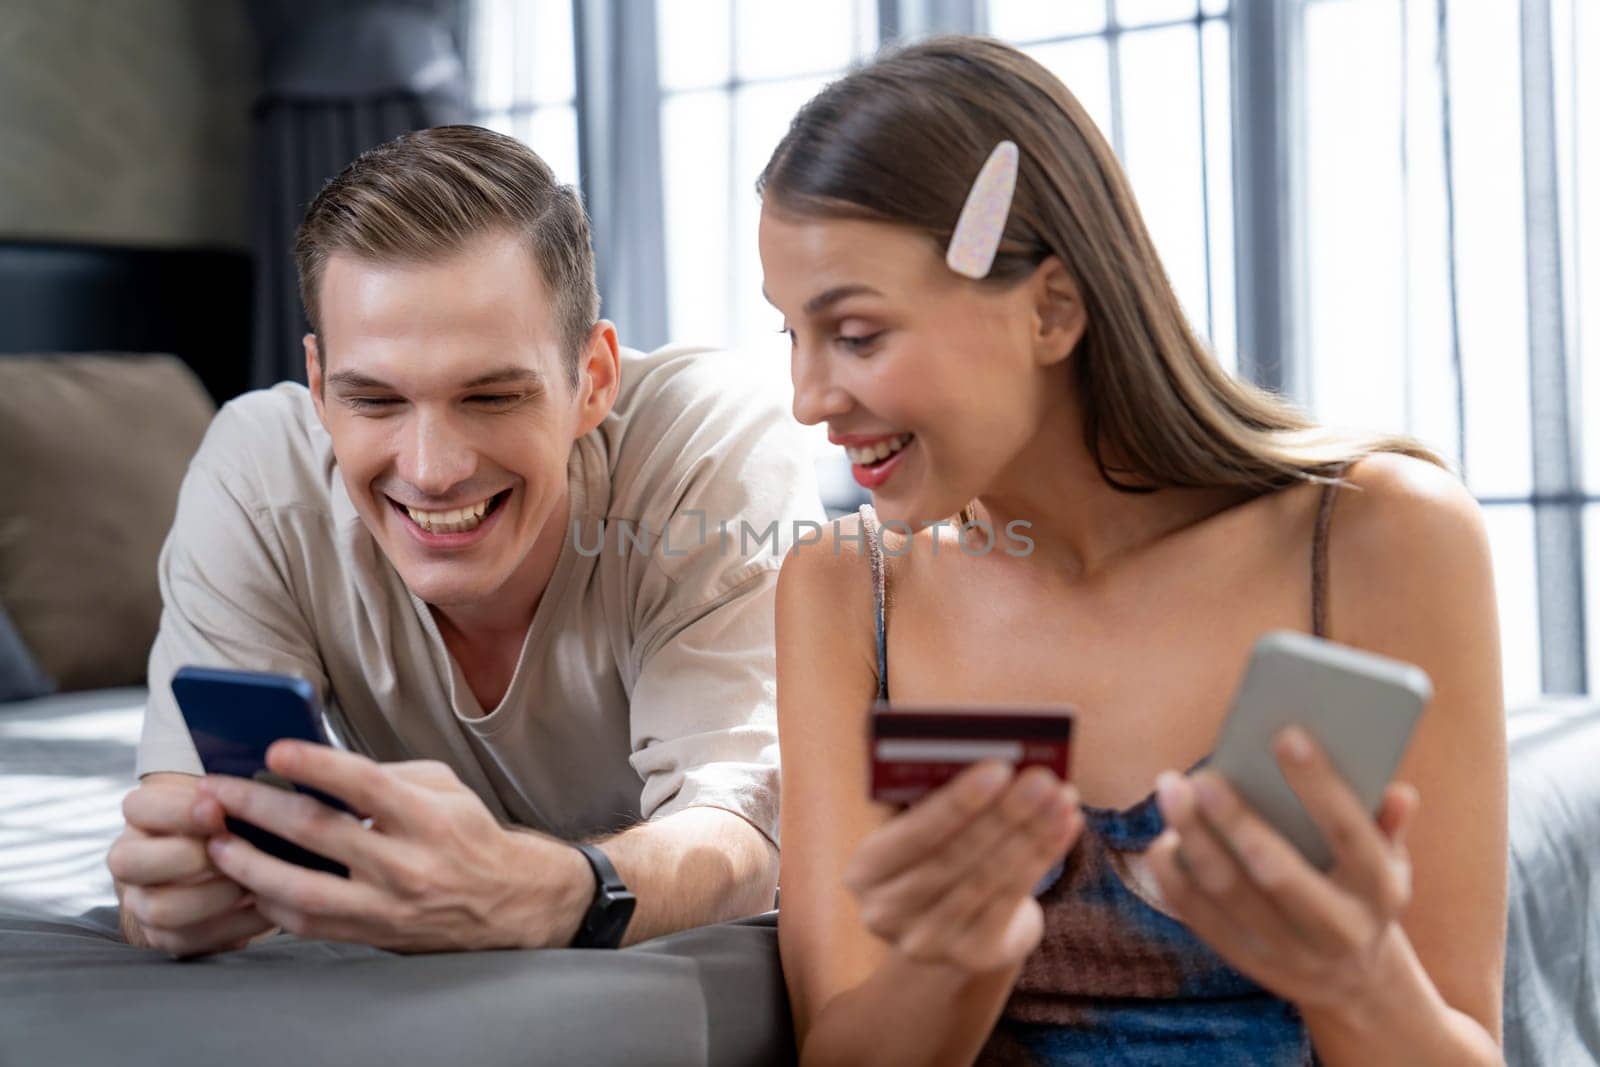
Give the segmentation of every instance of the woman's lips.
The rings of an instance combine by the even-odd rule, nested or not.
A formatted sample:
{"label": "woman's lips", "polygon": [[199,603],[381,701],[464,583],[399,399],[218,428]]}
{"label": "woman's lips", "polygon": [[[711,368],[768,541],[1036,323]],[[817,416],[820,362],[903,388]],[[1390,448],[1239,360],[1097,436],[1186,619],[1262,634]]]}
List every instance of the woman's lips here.
{"label": "woman's lips", "polygon": [[914,438],[910,443],[881,462],[872,465],[852,464],[852,475],[859,485],[870,491],[874,491],[884,486],[918,442]]}

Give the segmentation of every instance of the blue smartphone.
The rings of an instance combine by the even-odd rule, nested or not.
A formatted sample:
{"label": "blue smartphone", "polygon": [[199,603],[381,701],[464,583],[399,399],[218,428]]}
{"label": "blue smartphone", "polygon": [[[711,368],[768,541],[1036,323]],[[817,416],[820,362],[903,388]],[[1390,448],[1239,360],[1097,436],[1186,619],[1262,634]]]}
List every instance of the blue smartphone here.
{"label": "blue smartphone", "polygon": [[[349,807],[337,798],[313,788],[288,781],[266,768],[265,752],[274,741],[287,738],[328,745],[315,689],[304,679],[286,675],[184,665],[176,671],[170,686],[192,737],[203,768],[207,773],[240,777],[308,795],[341,811],[350,812]],[[229,830],[271,856],[305,867],[348,878],[348,867],[231,815],[225,820]]]}

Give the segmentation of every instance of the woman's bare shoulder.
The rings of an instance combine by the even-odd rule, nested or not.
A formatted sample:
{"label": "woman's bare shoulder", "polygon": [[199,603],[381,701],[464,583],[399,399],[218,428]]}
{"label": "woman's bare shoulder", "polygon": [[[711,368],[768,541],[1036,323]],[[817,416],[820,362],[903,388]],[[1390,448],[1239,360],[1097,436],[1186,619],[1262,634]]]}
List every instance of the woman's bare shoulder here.
{"label": "woman's bare shoulder", "polygon": [[1361,459],[1346,475],[1347,487],[1340,489],[1331,520],[1328,547],[1334,635],[1338,640],[1341,621],[1348,639],[1409,644],[1415,637],[1402,637],[1400,631],[1430,627],[1441,613],[1462,612],[1491,617],[1494,609],[1492,568],[1482,510],[1457,476],[1421,459],[1395,454],[1378,454]]}
{"label": "woman's bare shoulder", "polygon": [[777,592],[777,637],[781,652],[799,653],[804,659],[835,655],[847,649],[868,646],[872,638],[874,601],[870,557],[860,514],[849,514],[823,526],[816,539],[807,537],[795,544],[786,555],[780,573]]}
{"label": "woman's bare shoulder", "polygon": [[[859,512],[847,514],[824,526],[816,539],[807,538],[804,544],[797,543],[785,559],[783,572],[789,584],[832,597],[863,590],[870,600],[872,580],[868,530]],[[943,523],[914,532],[893,523],[878,528],[887,584],[894,585],[915,580],[930,562],[960,554],[960,537],[952,523]]]}
{"label": "woman's bare shoulder", "polygon": [[870,561],[863,521],[860,513],[850,513],[824,525],[815,538],[807,537],[798,538],[784,559],[780,576],[780,590],[786,585],[797,593],[831,599],[847,593],[852,587],[860,587],[870,593]]}
{"label": "woman's bare shoulder", "polygon": [[1457,476],[1427,461],[1402,454],[1382,453],[1365,457],[1352,466],[1345,476],[1346,487],[1340,491],[1333,520],[1337,540],[1358,549],[1366,561],[1377,566],[1389,561],[1405,564],[1419,556],[1433,556],[1467,549],[1482,541],[1483,521],[1478,504]]}

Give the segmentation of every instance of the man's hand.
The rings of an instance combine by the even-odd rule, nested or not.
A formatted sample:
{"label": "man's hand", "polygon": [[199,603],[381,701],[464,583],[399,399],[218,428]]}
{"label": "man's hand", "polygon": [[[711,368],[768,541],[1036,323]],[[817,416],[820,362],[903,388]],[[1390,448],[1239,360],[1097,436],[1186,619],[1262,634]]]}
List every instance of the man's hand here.
{"label": "man's hand", "polygon": [[206,853],[205,839],[212,826],[194,816],[198,779],[188,775],[162,773],[148,776],[122,801],[126,827],[108,852],[107,864],[118,886],[123,936],[133,945],[160,949],[176,956],[191,956],[241,947],[255,936],[271,929],[274,924],[252,905],[244,889],[217,870]]}
{"label": "man's hand", "polygon": [[593,894],[593,874],[579,851],[549,837],[504,829],[476,795],[445,764],[429,761],[384,764],[325,746],[280,740],[267,751],[267,766],[278,775],[336,796],[370,819],[370,826],[309,797],[237,778],[209,777],[199,782],[195,817],[220,823],[222,810],[350,867],[349,879],[299,867],[271,857],[231,834],[216,832],[207,845],[214,866],[250,891],[260,913],[298,936],[356,942],[402,951],[564,946],[572,941]]}

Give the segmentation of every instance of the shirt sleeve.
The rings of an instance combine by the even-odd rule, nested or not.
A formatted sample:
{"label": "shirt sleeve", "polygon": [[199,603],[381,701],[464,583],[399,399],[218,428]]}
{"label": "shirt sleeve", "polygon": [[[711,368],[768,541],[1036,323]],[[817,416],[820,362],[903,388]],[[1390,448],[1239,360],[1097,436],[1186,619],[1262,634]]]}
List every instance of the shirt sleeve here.
{"label": "shirt sleeve", "polygon": [[641,405],[629,435],[639,458],[623,457],[618,466],[628,474],[614,486],[610,515],[641,516],[645,528],[670,534],[628,563],[631,648],[623,675],[630,675],[630,763],[643,780],[640,809],[644,819],[658,818],[695,806],[715,806],[737,813],[778,844],[779,764],[776,723],[775,599],[778,573],[785,554],[798,536],[820,537],[824,516],[809,444],[788,411],[787,396],[741,358],[731,353],[701,353],[683,360],[668,382]]}
{"label": "shirt sleeve", "polygon": [[285,579],[284,563],[267,506],[248,507],[231,492],[219,473],[197,458],[182,483],[174,522],[159,556],[158,577],[163,604],[158,633],[150,654],[148,672],[149,694],[137,760],[137,775],[163,771],[203,773],[198,755],[171,691],[172,676],[180,666],[191,665],[275,672],[305,678],[326,698],[327,684],[310,630]]}
{"label": "shirt sleeve", "polygon": [[742,816],[776,845],[778,841],[779,766],[776,721],[774,614],[777,567],[774,561],[717,601],[697,606],[664,625],[643,662],[632,695],[630,762],[644,781],[640,807],[645,820],[659,818],[696,806],[715,806]]}

